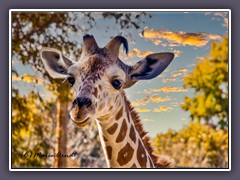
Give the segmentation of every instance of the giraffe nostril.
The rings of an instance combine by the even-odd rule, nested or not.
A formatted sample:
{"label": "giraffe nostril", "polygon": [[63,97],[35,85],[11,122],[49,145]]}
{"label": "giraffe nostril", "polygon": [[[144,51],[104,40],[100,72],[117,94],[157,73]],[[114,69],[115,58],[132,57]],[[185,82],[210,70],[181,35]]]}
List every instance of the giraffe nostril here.
{"label": "giraffe nostril", "polygon": [[87,107],[91,106],[92,105],[92,101],[88,98],[87,98],[84,105]]}
{"label": "giraffe nostril", "polygon": [[72,104],[74,108],[77,104],[78,104],[77,99],[74,99],[73,103]]}
{"label": "giraffe nostril", "polygon": [[73,107],[77,105],[80,107],[84,106],[88,107],[92,105],[92,102],[90,98],[82,97],[77,97],[73,102]]}

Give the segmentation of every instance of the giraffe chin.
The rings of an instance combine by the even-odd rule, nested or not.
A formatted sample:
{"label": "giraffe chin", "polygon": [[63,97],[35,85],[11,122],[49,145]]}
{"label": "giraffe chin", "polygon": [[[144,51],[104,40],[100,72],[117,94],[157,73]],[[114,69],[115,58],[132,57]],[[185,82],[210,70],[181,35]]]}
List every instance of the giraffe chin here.
{"label": "giraffe chin", "polygon": [[89,108],[83,107],[80,108],[77,106],[70,108],[69,114],[71,118],[71,119],[74,123],[75,125],[79,127],[83,127],[87,125],[89,121],[91,121],[93,118],[90,117],[94,115],[94,108],[93,106],[87,107]]}
{"label": "giraffe chin", "polygon": [[82,127],[86,126],[89,122],[90,121],[90,117],[89,117],[84,120],[80,122],[78,121],[76,121],[72,119],[72,120],[77,127]]}

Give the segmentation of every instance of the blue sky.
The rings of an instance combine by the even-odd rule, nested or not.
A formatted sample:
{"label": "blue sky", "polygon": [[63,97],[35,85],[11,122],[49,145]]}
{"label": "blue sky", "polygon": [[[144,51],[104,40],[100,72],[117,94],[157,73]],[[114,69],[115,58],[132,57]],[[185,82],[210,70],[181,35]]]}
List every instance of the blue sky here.
{"label": "blue sky", "polygon": [[[176,57],[173,61],[162,74],[154,79],[145,81],[141,81],[126,91],[128,97],[139,113],[143,123],[144,127],[152,138],[159,132],[165,132],[169,129],[179,130],[189,122],[189,113],[184,111],[180,108],[180,104],[183,103],[185,96],[193,96],[193,90],[189,89],[183,89],[182,86],[184,76],[189,75],[194,68],[198,60],[205,56],[209,53],[212,41],[220,41],[223,36],[227,34],[228,16],[228,12],[149,12],[153,18],[147,18],[142,26],[141,30],[130,29],[126,30],[122,30],[115,24],[113,19],[102,19],[98,12],[94,14],[98,25],[86,33],[93,34],[99,46],[102,47],[109,41],[110,37],[115,36],[121,33],[124,36],[129,40],[129,55],[121,55],[122,60],[127,64],[133,64],[142,59],[148,54],[158,52],[174,52]],[[28,74],[41,79],[41,75],[30,67],[22,66],[17,59],[13,59],[13,67],[21,74]],[[21,82],[19,78],[15,78],[15,84],[26,93],[33,89],[38,90],[43,88],[43,84],[35,84],[27,81]],[[70,36],[77,41],[80,48],[84,32]],[[80,16],[76,22],[83,27],[86,25],[84,17]],[[109,26],[109,32],[105,31],[107,26]],[[42,91],[46,96],[48,92]]]}

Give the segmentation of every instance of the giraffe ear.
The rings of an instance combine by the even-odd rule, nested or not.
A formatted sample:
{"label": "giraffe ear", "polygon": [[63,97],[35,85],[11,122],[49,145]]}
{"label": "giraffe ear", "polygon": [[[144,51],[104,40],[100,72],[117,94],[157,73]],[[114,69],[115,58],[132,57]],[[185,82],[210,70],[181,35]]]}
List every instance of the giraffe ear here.
{"label": "giraffe ear", "polygon": [[130,77],[132,81],[143,80],[151,79],[154,78],[163,72],[169,64],[170,64],[174,57],[174,54],[172,53],[166,52],[164,53],[157,53],[149,55],[144,59],[138,62],[134,65],[132,70],[130,73]]}
{"label": "giraffe ear", "polygon": [[174,57],[174,54],[172,53],[167,52],[165,53],[157,53],[149,55],[145,58],[142,60],[138,62],[133,66],[131,67],[127,65],[120,65],[124,67],[123,69],[128,69],[128,78],[126,82],[125,83],[124,88],[128,88],[132,86],[139,80],[145,80],[154,78],[163,72],[169,64],[170,64]]}
{"label": "giraffe ear", "polygon": [[46,69],[46,70],[52,78],[60,79],[65,78],[66,78],[67,70],[74,62],[70,60],[62,55],[61,51],[57,50],[58,49],[44,47],[40,52],[40,56]]}

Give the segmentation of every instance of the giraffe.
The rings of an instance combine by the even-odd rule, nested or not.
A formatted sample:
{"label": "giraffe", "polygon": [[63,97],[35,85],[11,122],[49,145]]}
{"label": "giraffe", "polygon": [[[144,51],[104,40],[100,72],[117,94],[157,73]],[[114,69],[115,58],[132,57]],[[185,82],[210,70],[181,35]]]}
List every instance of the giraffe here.
{"label": "giraffe", "polygon": [[119,58],[119,51],[121,44],[126,53],[128,53],[128,42],[123,36],[117,36],[111,39],[104,48],[99,48],[96,42],[94,36],[87,34],[83,36],[83,42],[82,53],[79,61],[73,61],[64,56],[60,50],[44,46],[40,52],[40,56],[47,71],[51,77],[68,81],[70,85],[70,89],[74,92],[75,96],[69,111],[71,119],[76,126],[82,127],[95,120],[97,124],[101,143],[106,159],[107,164],[109,168],[165,168],[174,167],[174,160],[166,156],[159,156],[154,154],[147,134],[143,129],[139,116],[132,106],[130,102],[127,98],[124,89],[128,88],[134,85],[137,81],[151,79],[161,74],[174,58],[174,54],[169,52],[158,53],[150,54],[138,62],[134,66],[130,66],[122,62]]}

